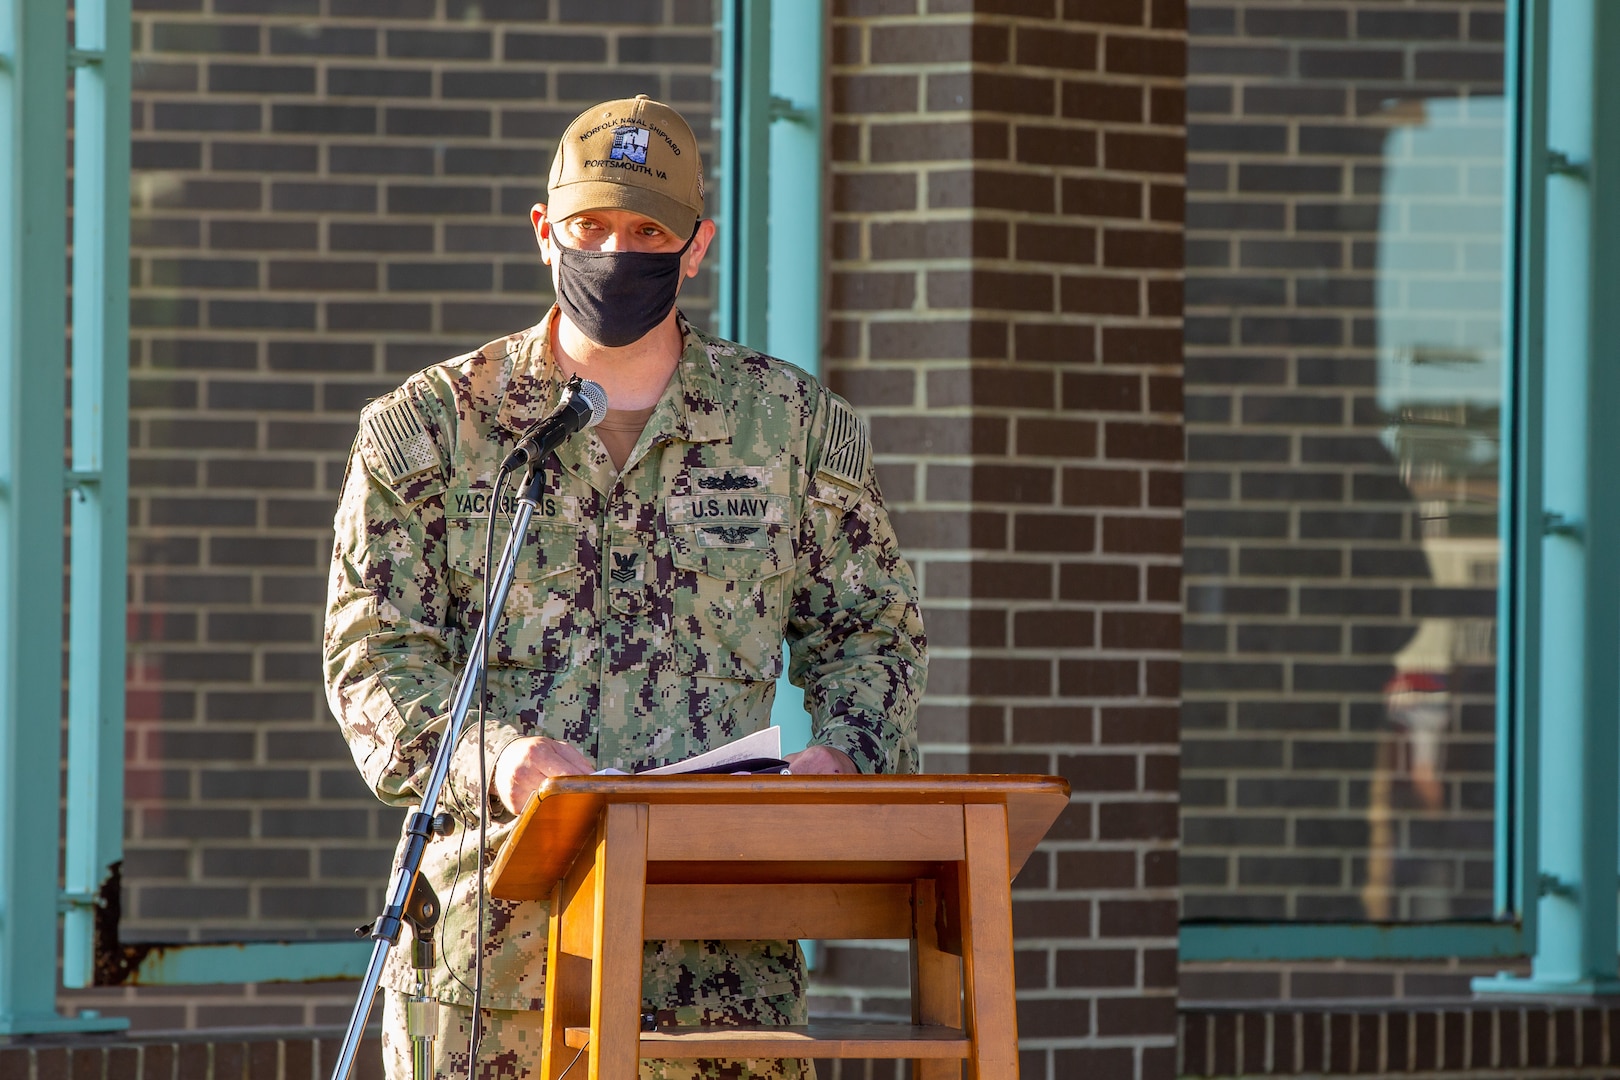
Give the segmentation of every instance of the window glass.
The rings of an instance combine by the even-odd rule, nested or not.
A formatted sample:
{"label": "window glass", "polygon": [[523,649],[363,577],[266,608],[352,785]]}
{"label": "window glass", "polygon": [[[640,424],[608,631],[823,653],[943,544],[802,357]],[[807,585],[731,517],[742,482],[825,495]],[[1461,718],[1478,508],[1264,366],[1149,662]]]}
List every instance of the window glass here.
{"label": "window glass", "polygon": [[[1277,27],[1253,11],[1241,25],[1194,18],[1188,213],[1186,644],[1182,803],[1184,918],[1196,920],[1428,920],[1488,917],[1493,911],[1494,739],[1501,391],[1502,125],[1499,24],[1438,12],[1406,40],[1398,22],[1369,9],[1307,18]],[[1247,37],[1268,70],[1234,76],[1232,37]],[[1460,48],[1471,35],[1486,35],[1486,48]]]}
{"label": "window glass", "polygon": [[[319,657],[333,511],[360,409],[419,369],[535,323],[551,302],[551,283],[526,222],[530,206],[541,199],[556,140],[572,116],[597,101],[644,92],[683,111],[709,159],[716,48],[709,4],[652,4],[652,22],[627,20],[623,4],[593,22],[557,15],[557,5],[485,4],[427,5],[428,16],[364,21],[291,14],[225,20],[178,11],[135,16],[134,124],[128,813],[121,936],[128,942],[348,936],[379,909],[404,811],[382,805],[363,782],[324,700]],[[709,272],[684,287],[681,307],[701,325],[709,323]]]}

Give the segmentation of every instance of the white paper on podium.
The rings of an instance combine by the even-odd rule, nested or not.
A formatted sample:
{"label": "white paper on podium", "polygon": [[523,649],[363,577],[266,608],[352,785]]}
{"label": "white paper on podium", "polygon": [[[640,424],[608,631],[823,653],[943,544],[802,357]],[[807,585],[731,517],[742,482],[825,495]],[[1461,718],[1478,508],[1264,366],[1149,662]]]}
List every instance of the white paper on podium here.
{"label": "white paper on podium", "polygon": [[682,761],[643,771],[636,775],[675,775],[753,759],[781,757],[780,728],[771,726]]}

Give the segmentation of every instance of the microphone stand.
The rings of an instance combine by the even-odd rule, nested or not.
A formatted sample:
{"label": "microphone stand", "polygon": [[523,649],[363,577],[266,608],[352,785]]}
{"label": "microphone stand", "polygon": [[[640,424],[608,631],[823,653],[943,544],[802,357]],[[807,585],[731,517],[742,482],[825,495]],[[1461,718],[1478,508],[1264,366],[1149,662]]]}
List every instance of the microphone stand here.
{"label": "microphone stand", "polygon": [[[450,714],[419,809],[408,817],[405,833],[409,837],[391,878],[383,914],[368,928],[360,928],[375,941],[371,957],[331,1078],[346,1080],[352,1069],[389,950],[398,943],[403,923],[411,921],[416,942],[413,965],[417,970],[417,993],[407,1000],[407,1022],[412,1044],[413,1070],[417,1080],[432,1080],[431,1045],[436,1026],[436,1004],[427,993],[427,972],[434,964],[432,932],[441,904],[419,872],[427,844],[433,835],[445,836],[452,826],[449,814],[435,815],[450,763],[485,664],[487,635],[501,616],[527,529],[543,491],[544,479],[537,453],[530,456],[513,523],[496,570],[491,601],[470,648],[468,659],[452,693]],[[478,852],[478,873],[483,874],[483,851]]]}

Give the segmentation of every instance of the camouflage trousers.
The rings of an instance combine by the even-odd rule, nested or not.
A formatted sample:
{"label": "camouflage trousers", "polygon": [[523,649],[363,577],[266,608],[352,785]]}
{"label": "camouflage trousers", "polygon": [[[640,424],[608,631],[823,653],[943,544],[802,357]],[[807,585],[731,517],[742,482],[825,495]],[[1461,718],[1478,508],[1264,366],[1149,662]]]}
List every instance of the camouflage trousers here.
{"label": "camouflage trousers", "polygon": [[[648,941],[644,955],[643,1010],[656,1013],[661,1024],[684,1026],[739,1024],[805,1024],[804,963],[796,942]],[[486,1009],[482,1011],[479,1061],[474,1080],[522,1080],[539,1075],[543,1035],[542,1012]],[[792,1059],[642,1061],[639,1080],[815,1080],[812,1062]],[[435,1080],[465,1080],[472,1008],[440,1001],[434,1047]],[[406,1032],[404,994],[389,989],[384,1008],[382,1039],[384,1072],[388,1080],[412,1080],[411,1043]],[[569,1080],[584,1080],[584,1061]]]}

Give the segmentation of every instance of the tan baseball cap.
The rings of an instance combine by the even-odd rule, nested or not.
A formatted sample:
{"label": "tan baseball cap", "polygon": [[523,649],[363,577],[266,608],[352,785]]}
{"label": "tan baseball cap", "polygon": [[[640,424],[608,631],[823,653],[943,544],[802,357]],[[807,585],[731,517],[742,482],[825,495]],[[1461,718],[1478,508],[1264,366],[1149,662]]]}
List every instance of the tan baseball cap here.
{"label": "tan baseball cap", "polygon": [[668,105],[640,96],[606,102],[586,110],[569,125],[560,141],[550,170],[547,200],[548,217],[557,222],[587,210],[626,209],[650,217],[683,238],[691,234],[703,211],[704,195],[701,161],[694,135],[684,118]]}

